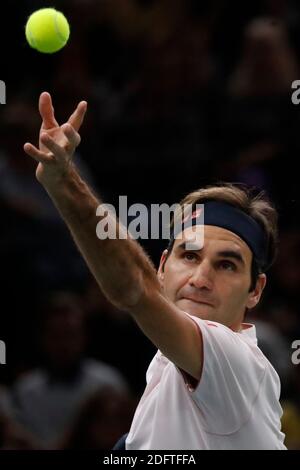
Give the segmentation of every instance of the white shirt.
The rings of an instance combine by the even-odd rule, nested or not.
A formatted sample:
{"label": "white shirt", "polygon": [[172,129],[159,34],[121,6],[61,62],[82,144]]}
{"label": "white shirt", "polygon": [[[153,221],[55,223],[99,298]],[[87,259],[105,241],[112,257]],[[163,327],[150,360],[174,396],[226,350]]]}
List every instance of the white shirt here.
{"label": "white shirt", "polygon": [[285,449],[280,420],[283,411],[279,403],[280,383],[277,373],[258,347],[255,329],[253,325],[239,333],[233,331],[224,325],[210,321],[205,321],[193,316],[193,320],[197,323],[202,334],[204,359],[201,379],[194,390],[186,384],[182,374],[176,366],[158,351],[149,366],[146,377],[147,385],[136,411],[126,443],[126,450],[164,450],[229,449]]}
{"label": "white shirt", "polygon": [[15,385],[12,396],[16,419],[39,440],[40,443],[50,448],[55,448],[59,440],[73,421],[85,401],[94,393],[103,387],[110,386],[117,390],[123,391],[127,390],[127,386],[120,373],[112,367],[99,361],[84,358],[82,361],[80,370],[73,381],[65,382],[55,379],[51,379],[47,371],[40,369],[32,371],[19,379]]}

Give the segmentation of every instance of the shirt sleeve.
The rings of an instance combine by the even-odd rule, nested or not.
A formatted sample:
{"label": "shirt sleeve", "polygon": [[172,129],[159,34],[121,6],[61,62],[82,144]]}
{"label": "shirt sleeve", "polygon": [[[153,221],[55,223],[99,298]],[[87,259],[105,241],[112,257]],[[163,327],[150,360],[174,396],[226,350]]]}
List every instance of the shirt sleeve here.
{"label": "shirt sleeve", "polygon": [[221,434],[229,434],[236,431],[249,419],[253,405],[258,395],[266,370],[266,362],[262,353],[256,345],[252,345],[242,339],[240,335],[221,324],[203,320],[193,317],[200,330],[203,341],[203,366],[201,378],[194,390],[189,390],[194,401],[201,410],[206,432]]}

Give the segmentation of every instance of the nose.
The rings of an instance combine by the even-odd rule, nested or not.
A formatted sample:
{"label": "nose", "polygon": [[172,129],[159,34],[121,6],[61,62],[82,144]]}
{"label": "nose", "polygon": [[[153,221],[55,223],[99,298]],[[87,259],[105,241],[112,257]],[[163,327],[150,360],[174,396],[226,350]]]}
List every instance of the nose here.
{"label": "nose", "polygon": [[190,285],[199,289],[202,289],[211,290],[213,286],[213,277],[212,268],[209,263],[203,260],[194,270],[191,276],[189,281]]}

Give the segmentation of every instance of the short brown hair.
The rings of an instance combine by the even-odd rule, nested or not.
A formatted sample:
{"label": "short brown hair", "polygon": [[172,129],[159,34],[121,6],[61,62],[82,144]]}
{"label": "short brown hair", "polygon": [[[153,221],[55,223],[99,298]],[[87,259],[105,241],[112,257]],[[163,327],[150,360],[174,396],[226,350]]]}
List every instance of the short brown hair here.
{"label": "short brown hair", "polygon": [[[259,191],[255,188],[250,188],[242,184],[232,183],[220,183],[218,184],[205,187],[190,193],[180,202],[180,207],[189,204],[194,209],[197,204],[201,204],[210,201],[215,201],[227,203],[243,211],[261,225],[266,235],[268,244],[267,261],[267,265],[265,270],[269,269],[276,259],[278,242],[278,214],[276,209],[268,197],[265,191]],[[251,271],[251,284],[250,291],[254,289],[257,278],[260,273],[257,263],[253,259]],[[174,222],[181,213],[176,212],[171,223],[171,228],[174,228]],[[171,251],[174,243],[174,239],[168,247],[168,251]]]}

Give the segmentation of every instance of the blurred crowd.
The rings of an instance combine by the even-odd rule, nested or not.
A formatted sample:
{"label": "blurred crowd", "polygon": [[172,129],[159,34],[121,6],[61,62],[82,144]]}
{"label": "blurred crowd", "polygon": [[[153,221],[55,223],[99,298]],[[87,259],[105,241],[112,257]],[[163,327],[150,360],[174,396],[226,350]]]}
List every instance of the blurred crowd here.
{"label": "blurred crowd", "polygon": [[[52,5],[65,13],[71,23],[71,40],[62,51],[51,56],[37,53],[26,44],[23,27],[29,14],[45,4],[40,0],[12,0],[5,5],[5,21],[14,26],[9,53],[1,58],[1,78],[7,85],[7,104],[0,106],[0,204],[2,217],[0,247],[1,307],[0,338],[7,346],[7,365],[0,365],[0,449],[109,449],[124,432],[128,431],[135,407],[145,384],[145,370],[156,350],[138,329],[128,314],[119,311],[107,302],[92,278],[46,193],[35,179],[35,164],[23,151],[24,142],[37,142],[40,120],[37,107],[38,96],[44,89],[52,93],[58,121],[64,122],[80,99],[89,102],[89,112],[81,132],[82,143],[75,158],[82,175],[107,203],[117,204],[119,195],[127,195],[130,202],[175,204],[187,193],[204,185],[222,181],[241,182],[266,190],[278,208],[280,232],[279,258],[269,274],[269,281],[263,301],[248,318],[256,324],[260,346],[280,375],[282,383],[283,428],[288,449],[300,449],[300,366],[292,363],[292,342],[300,338],[300,309],[298,299],[300,282],[300,206],[297,163],[300,153],[300,107],[292,103],[292,82],[300,78],[300,4],[295,0],[248,0],[239,3],[220,0],[59,0]],[[165,242],[148,240],[141,242],[156,264]]]}

